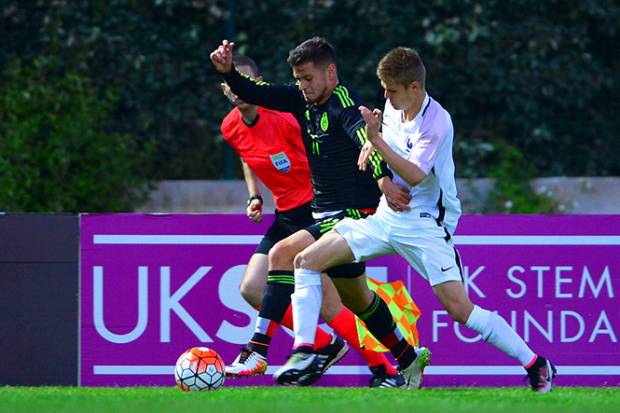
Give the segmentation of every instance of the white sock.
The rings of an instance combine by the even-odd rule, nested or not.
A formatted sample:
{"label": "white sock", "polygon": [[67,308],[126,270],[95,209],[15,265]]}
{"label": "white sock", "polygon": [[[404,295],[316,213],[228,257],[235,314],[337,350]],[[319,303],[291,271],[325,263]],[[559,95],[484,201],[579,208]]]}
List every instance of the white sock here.
{"label": "white sock", "polygon": [[322,303],[322,296],[321,277],[320,272],[301,268],[294,270],[295,280],[295,288],[294,292],[291,296],[293,316],[293,324],[295,336],[293,349],[303,345],[314,346],[315,336]]}
{"label": "white sock", "polygon": [[496,313],[475,306],[467,321],[466,326],[479,333],[485,341],[493,345],[508,355],[516,359],[524,366],[528,365],[534,358],[535,354],[524,341],[501,316]]}

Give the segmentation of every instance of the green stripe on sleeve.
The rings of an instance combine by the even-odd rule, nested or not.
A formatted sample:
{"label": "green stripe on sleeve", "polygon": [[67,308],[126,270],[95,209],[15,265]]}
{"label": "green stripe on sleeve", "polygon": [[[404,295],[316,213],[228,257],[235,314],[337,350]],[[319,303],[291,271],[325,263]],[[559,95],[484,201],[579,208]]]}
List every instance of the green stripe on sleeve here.
{"label": "green stripe on sleeve", "polygon": [[348,107],[356,105],[355,104],[351,98],[350,99],[349,93],[347,88],[341,85],[340,85],[335,88],[335,92],[337,90],[339,94],[341,94],[343,99],[346,103],[345,107]]}

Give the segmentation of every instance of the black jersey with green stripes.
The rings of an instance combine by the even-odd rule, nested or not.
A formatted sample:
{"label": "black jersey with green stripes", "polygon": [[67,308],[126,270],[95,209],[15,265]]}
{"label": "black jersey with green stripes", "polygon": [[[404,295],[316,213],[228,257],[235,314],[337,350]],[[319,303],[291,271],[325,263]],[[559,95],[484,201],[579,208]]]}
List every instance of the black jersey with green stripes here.
{"label": "black jersey with green stripes", "polygon": [[314,211],[319,212],[342,210],[349,208],[363,209],[376,207],[381,194],[375,181],[381,177],[390,175],[387,166],[378,153],[374,152],[369,161],[370,168],[363,172],[358,169],[357,162],[361,147],[367,140],[364,120],[358,109],[361,103],[357,95],[341,83],[335,88],[330,98],[322,105],[311,104],[306,102],[301,92],[295,85],[272,85],[265,82],[252,80],[233,70],[223,77],[236,95],[245,102],[293,114],[301,126],[303,139],[310,167],[314,194],[312,205]]}

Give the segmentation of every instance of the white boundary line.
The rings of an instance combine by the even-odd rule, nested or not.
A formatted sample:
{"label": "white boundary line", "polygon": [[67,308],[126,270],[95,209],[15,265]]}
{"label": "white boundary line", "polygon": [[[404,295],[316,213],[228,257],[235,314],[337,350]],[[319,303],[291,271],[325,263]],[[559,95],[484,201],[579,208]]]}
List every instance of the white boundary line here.
{"label": "white boundary line", "polygon": [[[444,366],[430,366],[425,369],[424,374],[427,375],[525,375],[524,368],[517,366],[464,366],[446,365]],[[174,366],[162,365],[93,365],[93,375],[172,375],[174,372]],[[613,375],[620,375],[620,366],[608,365],[604,366],[593,365],[595,366],[558,366],[558,374],[584,376]],[[332,366],[325,375],[369,375],[370,373],[367,366]],[[266,373],[273,374],[280,366],[270,366]]]}
{"label": "white boundary line", "polygon": [[245,245],[251,244],[254,245],[259,243],[262,238],[262,235],[130,235],[122,234],[104,235],[96,234],[93,238],[93,244],[123,245],[164,245],[168,244],[179,245],[203,245],[222,244]]}
{"label": "white boundary line", "polygon": [[[93,243],[99,245],[214,245],[218,244],[239,245],[256,245],[262,240],[262,235],[167,235],[155,234],[151,235],[141,234],[94,234]],[[453,237],[457,245],[620,245],[620,236],[609,235],[601,236],[566,235],[523,236],[507,235],[463,235]]]}
{"label": "white boundary line", "polygon": [[[94,234],[92,243],[100,245],[213,245],[217,244],[240,245],[257,245],[263,237],[259,235],[160,235]],[[464,235],[454,237],[455,243],[461,245],[620,245],[620,236],[577,236],[565,235],[557,236],[553,235],[543,236],[504,236]],[[430,366],[425,369],[425,374],[431,375],[524,375],[522,367],[514,366]],[[93,375],[172,375],[174,370],[174,366],[148,365],[94,365]],[[620,366],[561,366],[557,369],[563,374],[590,376],[591,375],[620,375]],[[366,366],[334,366],[325,374],[334,375],[370,374]],[[267,369],[267,374],[272,374],[281,366],[272,366]]]}

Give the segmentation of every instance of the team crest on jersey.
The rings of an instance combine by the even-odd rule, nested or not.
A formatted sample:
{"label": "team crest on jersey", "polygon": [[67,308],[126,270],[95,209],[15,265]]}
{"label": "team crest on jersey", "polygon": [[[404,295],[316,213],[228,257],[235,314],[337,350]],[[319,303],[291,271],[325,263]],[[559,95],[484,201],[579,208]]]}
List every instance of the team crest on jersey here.
{"label": "team crest on jersey", "polygon": [[322,131],[325,132],[328,130],[329,124],[328,117],[326,112],[324,112],[321,117],[320,122],[320,126]]}
{"label": "team crest on jersey", "polygon": [[285,152],[281,152],[270,156],[272,163],[275,167],[278,170],[285,173],[289,171],[291,167],[291,163],[289,158],[288,157]]}
{"label": "team crest on jersey", "polygon": [[410,136],[407,136],[406,144],[407,152],[408,152],[412,149],[413,145],[413,143]]}

